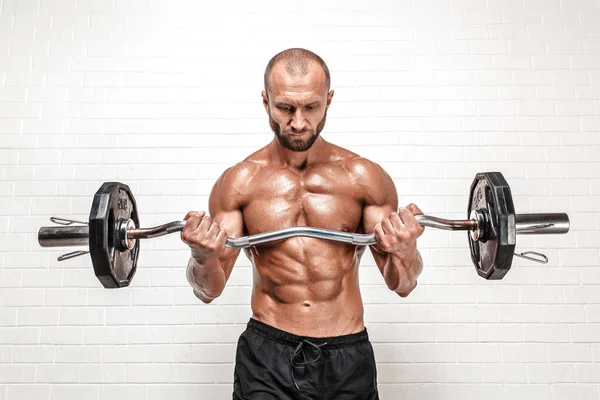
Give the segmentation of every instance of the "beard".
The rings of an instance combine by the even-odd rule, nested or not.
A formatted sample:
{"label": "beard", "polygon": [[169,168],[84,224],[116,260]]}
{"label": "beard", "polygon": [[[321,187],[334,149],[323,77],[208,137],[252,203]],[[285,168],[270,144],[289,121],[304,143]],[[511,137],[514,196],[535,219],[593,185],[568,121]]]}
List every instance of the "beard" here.
{"label": "beard", "polygon": [[[306,129],[299,131],[292,128],[286,131],[282,134],[279,124],[271,117],[271,114],[269,110],[269,123],[272,130],[275,134],[280,144],[285,148],[294,152],[304,152],[310,149],[319,136],[325,125],[327,115],[327,111],[326,109],[323,118],[317,125],[316,130]],[[306,139],[290,137],[290,134],[300,134],[303,133],[310,133],[310,136]]]}

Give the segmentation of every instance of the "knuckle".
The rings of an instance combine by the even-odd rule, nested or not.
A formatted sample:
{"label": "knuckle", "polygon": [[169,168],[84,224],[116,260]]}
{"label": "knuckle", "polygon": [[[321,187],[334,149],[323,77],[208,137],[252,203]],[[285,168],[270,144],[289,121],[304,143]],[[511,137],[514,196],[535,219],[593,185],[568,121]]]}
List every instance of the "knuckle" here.
{"label": "knuckle", "polygon": [[208,247],[209,250],[215,252],[219,249],[219,246],[215,243],[211,243]]}

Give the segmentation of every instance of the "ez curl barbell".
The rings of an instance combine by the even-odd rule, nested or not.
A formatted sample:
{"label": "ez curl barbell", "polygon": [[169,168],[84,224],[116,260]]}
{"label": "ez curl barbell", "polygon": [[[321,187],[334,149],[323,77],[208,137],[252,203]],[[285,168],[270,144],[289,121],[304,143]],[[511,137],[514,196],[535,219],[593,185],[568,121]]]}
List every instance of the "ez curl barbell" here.
{"label": "ez curl barbell", "polygon": [[[79,222],[60,218],[50,219],[61,226],[41,227],[38,233],[38,242],[42,247],[89,246],[89,251],[78,250],[59,257],[59,261],[90,253],[95,274],[105,288],[117,288],[129,285],[136,271],[141,239],[149,239],[182,231],[186,221],[176,221],[150,228],[139,228],[139,218],[135,200],[128,185],[116,182],[105,182],[95,194],[88,222]],[[570,222],[566,213],[516,214],[510,187],[500,172],[477,173],[471,186],[466,220],[449,220],[426,215],[415,215],[416,219],[421,226],[454,231],[467,231],[471,257],[478,274],[485,279],[496,280],[502,279],[511,268],[513,256],[517,256],[541,263],[548,261],[546,256],[537,252],[514,253],[517,234],[560,234],[569,232]],[[226,238],[226,247],[239,249],[301,236],[346,243],[362,246],[376,244],[375,234],[357,234],[303,226],[299,226],[237,238]]]}

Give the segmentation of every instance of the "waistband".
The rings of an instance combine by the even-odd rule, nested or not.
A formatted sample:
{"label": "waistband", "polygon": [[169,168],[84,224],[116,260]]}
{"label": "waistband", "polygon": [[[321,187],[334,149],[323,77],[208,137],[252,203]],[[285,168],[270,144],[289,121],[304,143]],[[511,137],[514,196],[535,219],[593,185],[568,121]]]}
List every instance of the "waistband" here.
{"label": "waistband", "polygon": [[321,337],[301,336],[290,333],[279,329],[254,319],[251,317],[247,325],[247,329],[263,335],[272,340],[288,345],[295,346],[300,342],[307,340],[316,344],[325,343],[327,348],[341,347],[361,343],[369,340],[367,330],[365,327],[361,332],[339,336],[327,337]]}

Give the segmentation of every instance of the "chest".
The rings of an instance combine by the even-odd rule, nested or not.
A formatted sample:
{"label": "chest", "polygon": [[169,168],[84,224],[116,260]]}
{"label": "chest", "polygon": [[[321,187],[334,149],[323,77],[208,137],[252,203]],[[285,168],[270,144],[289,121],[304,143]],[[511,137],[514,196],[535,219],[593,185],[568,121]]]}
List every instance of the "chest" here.
{"label": "chest", "polygon": [[244,220],[248,234],[256,233],[297,226],[309,226],[349,232],[355,232],[359,225],[362,218],[362,190],[344,170],[331,167],[325,168],[315,168],[302,174],[284,169],[265,171],[253,189],[249,201],[243,210]]}

